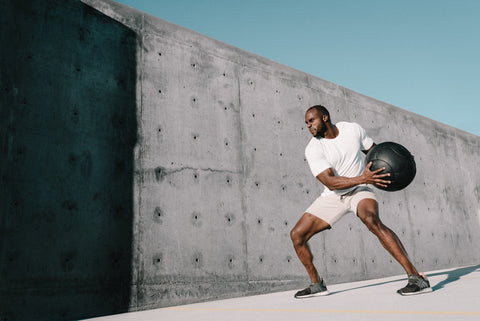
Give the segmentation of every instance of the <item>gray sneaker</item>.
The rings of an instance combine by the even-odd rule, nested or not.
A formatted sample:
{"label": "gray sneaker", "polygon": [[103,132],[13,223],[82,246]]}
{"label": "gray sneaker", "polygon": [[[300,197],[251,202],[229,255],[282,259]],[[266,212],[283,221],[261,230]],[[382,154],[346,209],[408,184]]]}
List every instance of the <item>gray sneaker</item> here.
{"label": "gray sneaker", "polygon": [[295,294],[295,298],[305,298],[318,296],[322,296],[330,294],[330,293],[327,288],[323,279],[318,283],[314,283],[310,284],[310,286],[303,290],[299,291]]}
{"label": "gray sneaker", "polygon": [[408,285],[403,288],[398,290],[397,292],[401,295],[406,296],[432,292],[432,288],[431,288],[428,280],[425,276],[421,276],[419,277],[413,274],[409,275],[408,276]]}

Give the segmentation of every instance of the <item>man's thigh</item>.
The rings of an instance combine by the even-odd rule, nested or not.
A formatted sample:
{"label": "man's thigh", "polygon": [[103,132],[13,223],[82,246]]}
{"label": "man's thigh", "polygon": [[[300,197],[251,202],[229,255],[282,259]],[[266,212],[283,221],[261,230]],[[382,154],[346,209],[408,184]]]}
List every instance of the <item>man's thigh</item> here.
{"label": "man's thigh", "polygon": [[349,211],[348,206],[341,200],[340,196],[332,195],[333,196],[319,197],[309,206],[305,212],[313,215],[327,223],[331,226],[336,222],[345,214]]}

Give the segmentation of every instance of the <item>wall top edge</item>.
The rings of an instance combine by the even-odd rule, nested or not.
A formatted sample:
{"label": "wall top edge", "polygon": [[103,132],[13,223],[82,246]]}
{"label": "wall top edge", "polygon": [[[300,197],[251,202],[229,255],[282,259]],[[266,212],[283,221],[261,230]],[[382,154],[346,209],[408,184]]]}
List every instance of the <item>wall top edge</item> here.
{"label": "wall top edge", "polygon": [[237,63],[246,67],[255,68],[284,79],[293,79],[312,89],[325,88],[335,91],[347,91],[365,99],[379,103],[386,107],[423,120],[434,123],[436,128],[449,133],[453,136],[458,136],[466,140],[476,140],[480,146],[480,136],[468,132],[405,109],[371,97],[297,69],[282,64],[202,34],[120,3],[112,0],[78,0],[126,26],[139,34],[150,34],[164,38],[186,45],[192,45],[201,50],[211,54]]}

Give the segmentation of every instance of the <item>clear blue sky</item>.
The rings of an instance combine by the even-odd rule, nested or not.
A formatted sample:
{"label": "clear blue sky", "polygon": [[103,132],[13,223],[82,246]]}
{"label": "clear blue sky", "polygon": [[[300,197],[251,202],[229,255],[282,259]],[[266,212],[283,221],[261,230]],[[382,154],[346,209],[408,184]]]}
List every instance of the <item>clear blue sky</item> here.
{"label": "clear blue sky", "polygon": [[374,98],[480,136],[480,0],[472,0],[294,0],[117,0],[121,3],[245,50],[345,87]]}

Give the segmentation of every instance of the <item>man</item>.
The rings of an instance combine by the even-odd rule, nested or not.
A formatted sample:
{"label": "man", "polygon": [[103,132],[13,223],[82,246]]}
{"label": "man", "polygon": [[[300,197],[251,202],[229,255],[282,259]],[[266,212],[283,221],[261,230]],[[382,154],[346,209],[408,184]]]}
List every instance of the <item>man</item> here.
{"label": "man", "polygon": [[405,249],[396,234],[381,222],[379,216],[377,203],[374,192],[367,184],[374,184],[384,187],[389,184],[388,173],[381,173],[386,168],[370,171],[371,163],[365,166],[362,156],[362,152],[366,154],[375,144],[362,127],[355,123],[343,122],[332,124],[328,110],[323,106],[317,105],[309,108],[306,113],[305,120],[307,126],[313,137],[306,148],[305,155],[312,173],[325,187],[324,191],[311,205],[305,212],[291,232],[291,238],[298,257],[305,267],[312,282],[310,286],[296,293],[295,298],[302,298],[329,294],[324,281],[319,275],[313,263],[313,257],[307,242],[313,235],[330,228],[337,220],[350,211],[355,213],[371,232],[375,234],[383,246],[400,264],[405,270],[408,276],[408,282],[407,286],[397,291],[400,295],[413,295],[432,291],[427,279],[421,276],[411,262]]}

